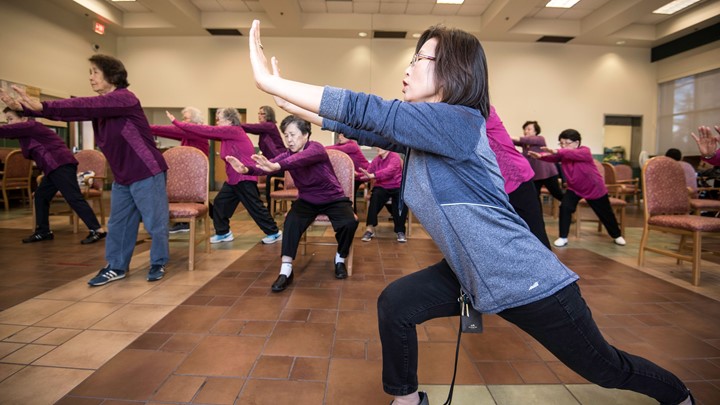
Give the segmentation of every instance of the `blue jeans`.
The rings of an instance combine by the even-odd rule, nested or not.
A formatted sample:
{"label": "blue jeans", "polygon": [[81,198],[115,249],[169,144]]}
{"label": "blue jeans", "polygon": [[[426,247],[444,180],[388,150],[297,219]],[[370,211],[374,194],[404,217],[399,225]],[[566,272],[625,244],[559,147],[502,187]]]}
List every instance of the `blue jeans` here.
{"label": "blue jeans", "polygon": [[[656,399],[662,404],[678,404],[688,397],[689,391],[677,377],[646,359],[623,352],[612,346],[604,339],[596,325],[576,283],[573,283],[550,296],[530,304],[502,311],[498,315],[519,327],[539,342],[568,367],[589,381],[604,387],[630,390],[644,394]],[[406,395],[416,391],[418,387],[417,370],[418,351],[416,325],[434,318],[460,315],[460,307],[458,301],[460,284],[445,260],[439,263],[395,281],[386,287],[378,299],[378,316],[383,358],[383,388],[390,395]]]}
{"label": "blue jeans", "polygon": [[165,265],[169,259],[169,232],[168,228],[169,210],[166,188],[166,175],[164,171],[152,177],[135,182],[128,186],[113,183],[111,197],[111,210],[108,225],[108,233],[106,241],[106,259],[110,268],[118,270],[128,270],[137,238],[139,225],[141,220],[152,239],[150,258],[152,265]]}

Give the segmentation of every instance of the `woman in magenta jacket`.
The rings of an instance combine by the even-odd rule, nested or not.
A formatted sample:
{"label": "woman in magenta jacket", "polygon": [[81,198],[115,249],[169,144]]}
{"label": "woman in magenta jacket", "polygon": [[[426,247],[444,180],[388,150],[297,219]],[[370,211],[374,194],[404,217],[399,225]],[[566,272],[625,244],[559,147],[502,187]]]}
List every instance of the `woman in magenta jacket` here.
{"label": "woman in magenta jacket", "polygon": [[560,149],[543,148],[543,153],[530,151],[529,156],[549,162],[561,162],[568,189],[565,193],[560,206],[559,223],[559,238],[553,243],[557,247],[567,246],[572,215],[576,210],[578,202],[584,198],[597,216],[617,245],[623,246],[626,244],[610,204],[608,193],[603,177],[598,171],[589,148],[581,145],[581,136],[579,132],[573,129],[566,129],[558,136]]}

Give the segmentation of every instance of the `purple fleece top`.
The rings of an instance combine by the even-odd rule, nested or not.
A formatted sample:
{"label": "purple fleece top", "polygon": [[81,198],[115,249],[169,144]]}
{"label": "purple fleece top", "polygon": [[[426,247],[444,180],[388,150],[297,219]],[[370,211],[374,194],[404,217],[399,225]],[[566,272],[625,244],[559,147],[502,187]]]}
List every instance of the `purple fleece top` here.
{"label": "purple fleece top", "polygon": [[181,146],[187,146],[194,147],[202,151],[207,156],[209,156],[209,143],[207,139],[198,138],[193,136],[189,136],[185,131],[173,125],[151,125],[151,131],[155,136],[177,140],[181,141]]}
{"label": "purple fleece top", "polygon": [[603,178],[595,164],[590,149],[584,146],[581,146],[575,149],[558,149],[556,154],[547,154],[542,156],[541,159],[548,162],[561,162],[563,172],[568,188],[573,191],[579,196],[588,200],[594,200],[608,194]]}
{"label": "purple fleece top", "polygon": [[375,174],[375,181],[374,186],[390,190],[400,188],[401,184],[403,167],[400,155],[394,152],[389,152],[384,160],[380,155],[376,156],[370,164],[367,170],[369,172]]}
{"label": "purple fleece top", "polygon": [[241,174],[234,170],[230,164],[225,161],[226,156],[230,155],[236,157],[245,165],[254,165],[255,164],[251,157],[255,152],[254,146],[245,132],[240,126],[213,126],[187,123],[175,120],[171,123],[186,132],[187,136],[197,139],[202,139],[207,141],[209,139],[221,141],[220,156],[225,162],[225,166],[229,185],[235,185],[242,181],[250,181],[257,182],[257,176],[245,174]]}
{"label": "purple fleece top", "polygon": [[251,124],[244,123],[240,126],[249,134],[259,135],[258,146],[261,152],[269,159],[273,158],[287,150],[282,139],[282,137],[275,123],[266,121],[261,123]]}
{"label": "purple fleece top", "polygon": [[78,165],[78,162],[62,140],[56,133],[40,123],[33,120],[0,126],[0,138],[18,139],[24,158],[33,160],[46,176],[59,167],[68,164]]}
{"label": "purple fleece top", "polygon": [[[336,176],[326,150],[320,142],[308,141],[303,149],[295,154],[289,150],[270,160],[281,165],[280,170],[287,170],[291,175],[298,190],[298,198],[317,205],[324,204],[347,198]],[[253,165],[247,165],[249,170],[248,174],[258,175],[269,174]]]}
{"label": "purple fleece top", "polygon": [[40,116],[62,121],[92,121],[96,143],[106,157],[116,182],[126,186],[166,171],[168,167],[161,153],[156,147],[148,122],[137,97],[124,87],[103,95],[42,102],[43,108],[40,112],[25,109],[24,114],[28,116]]}
{"label": "purple fleece top", "polygon": [[528,160],[535,174],[532,180],[543,180],[558,175],[558,170],[554,164],[533,158],[528,155],[529,151],[540,153],[544,153],[544,151],[540,148],[546,146],[546,142],[544,137],[537,135],[533,136],[526,136],[520,137],[518,141],[514,141],[514,144],[523,148],[522,153]]}
{"label": "purple fleece top", "polygon": [[492,105],[486,124],[486,131],[490,147],[495,154],[500,171],[505,181],[504,188],[505,192],[509,194],[517,189],[519,185],[532,179],[534,175],[533,169],[527,159],[516,149],[510,136],[505,128],[494,107]]}
{"label": "purple fleece top", "polygon": [[359,169],[361,168],[367,170],[369,163],[363,154],[360,148],[356,142],[352,140],[348,140],[345,144],[338,144],[327,146],[326,149],[332,149],[341,151],[349,155],[353,161],[355,170],[355,174],[356,178],[362,176],[363,174]]}

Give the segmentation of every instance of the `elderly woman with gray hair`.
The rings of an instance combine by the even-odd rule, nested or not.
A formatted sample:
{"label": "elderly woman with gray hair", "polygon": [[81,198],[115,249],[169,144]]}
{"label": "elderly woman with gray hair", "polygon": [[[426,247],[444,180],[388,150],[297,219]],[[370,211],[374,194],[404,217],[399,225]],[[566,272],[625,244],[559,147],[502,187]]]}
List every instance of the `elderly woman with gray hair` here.
{"label": "elderly woman with gray hair", "polygon": [[[182,146],[188,146],[197,148],[209,157],[209,143],[207,139],[191,136],[181,129],[173,125],[151,125],[152,134],[157,137],[161,137],[180,141]],[[202,125],[205,121],[201,111],[195,107],[187,106],[182,111],[182,121],[186,123]],[[189,232],[190,228],[189,223],[176,223],[168,230],[171,234],[183,232]],[[166,113],[171,120],[170,115],[167,111]]]}
{"label": "elderly woman with gray hair", "polygon": [[[265,244],[272,244],[282,239],[282,233],[261,200],[257,186],[257,176],[239,174],[226,162],[227,180],[222,186],[213,203],[212,217],[216,233],[210,240],[211,243],[229,242],[234,240],[234,236],[230,229],[230,219],[234,213],[239,203],[242,203],[254,221],[267,236],[261,240]],[[167,113],[173,125],[183,131],[187,137],[196,140],[214,140],[221,141],[220,156],[224,160],[226,156],[247,156],[247,165],[253,161],[249,158],[255,151],[254,147],[248,136],[241,126],[239,111],[233,108],[221,108],[216,111],[216,126],[202,125],[177,121],[171,113]]]}

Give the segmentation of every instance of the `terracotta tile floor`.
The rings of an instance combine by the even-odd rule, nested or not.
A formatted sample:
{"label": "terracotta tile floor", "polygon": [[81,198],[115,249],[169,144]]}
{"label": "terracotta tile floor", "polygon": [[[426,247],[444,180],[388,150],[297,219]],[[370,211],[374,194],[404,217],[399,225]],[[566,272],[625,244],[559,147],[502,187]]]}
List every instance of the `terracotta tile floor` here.
{"label": "terracotta tile floor", "polygon": [[[365,244],[356,239],[354,276],[344,281],[334,280],[332,268],[333,247],[310,248],[307,256],[297,258],[295,283],[287,291],[275,295],[268,290],[279,269],[280,244],[265,246],[258,243],[262,235],[245,213],[239,212],[231,222],[236,241],[215,246],[210,256],[198,250],[195,272],[186,271],[187,247],[182,240],[170,243],[172,259],[166,279],[150,284],[143,277],[148,264],[148,243],[140,243],[136,249],[130,278],[92,289],[85,283],[104,263],[102,245],[80,246],[84,233],[73,234],[65,219],[53,218],[56,240],[23,246],[19,240],[30,230],[30,210],[20,207],[0,216],[0,351],[0,404],[118,405],[123,404],[387,404],[390,400],[381,387],[381,353],[376,322],[376,297],[390,281],[440,260],[440,254],[417,223],[408,244],[396,244],[389,224],[380,226],[377,238]],[[628,211],[627,247],[616,247],[607,236],[596,232],[594,223],[584,223],[580,239],[571,236],[569,246],[556,252],[561,259],[581,275],[581,287],[605,336],[616,346],[647,357],[672,370],[689,384],[701,404],[720,404],[720,263],[711,253],[704,258],[702,286],[690,287],[689,265],[677,265],[671,259],[649,254],[646,266],[637,270],[636,259],[642,214],[632,208]],[[454,404],[651,404],[655,402],[641,395],[591,386],[518,329],[496,316],[485,316],[485,334],[463,336]],[[457,319],[437,319],[420,326],[420,381],[434,405],[444,402],[452,373]],[[557,236],[557,222],[547,216],[550,239]],[[330,230],[316,229],[310,234],[330,239]],[[671,236],[661,243],[676,243]]]}

